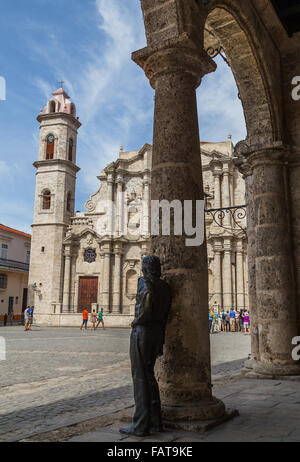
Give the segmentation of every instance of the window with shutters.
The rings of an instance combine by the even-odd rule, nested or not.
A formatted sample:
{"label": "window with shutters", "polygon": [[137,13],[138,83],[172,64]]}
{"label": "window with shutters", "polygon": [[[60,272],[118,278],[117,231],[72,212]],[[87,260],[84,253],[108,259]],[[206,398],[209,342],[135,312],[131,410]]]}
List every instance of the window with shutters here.
{"label": "window with shutters", "polygon": [[0,274],[0,289],[5,290],[7,287],[7,275],[5,274]]}
{"label": "window with shutters", "polygon": [[43,210],[50,210],[51,206],[51,192],[49,190],[45,190],[43,194]]}
{"label": "window with shutters", "polygon": [[7,260],[8,256],[8,245],[6,244],[2,244],[1,249],[1,257],[2,259]]}

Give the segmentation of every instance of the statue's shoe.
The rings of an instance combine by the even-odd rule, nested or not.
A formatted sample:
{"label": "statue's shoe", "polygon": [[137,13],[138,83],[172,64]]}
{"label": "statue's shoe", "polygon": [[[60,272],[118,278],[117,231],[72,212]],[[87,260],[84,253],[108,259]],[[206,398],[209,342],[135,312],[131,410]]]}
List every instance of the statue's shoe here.
{"label": "statue's shoe", "polygon": [[155,427],[157,426],[154,426],[150,428],[150,432],[153,433],[160,433],[165,431],[163,427],[161,426]]}
{"label": "statue's shoe", "polygon": [[133,427],[129,427],[127,428],[120,428],[119,431],[120,433],[128,436],[145,437],[150,435],[150,433],[149,432],[145,432],[139,433],[141,432],[136,432],[131,428]]}

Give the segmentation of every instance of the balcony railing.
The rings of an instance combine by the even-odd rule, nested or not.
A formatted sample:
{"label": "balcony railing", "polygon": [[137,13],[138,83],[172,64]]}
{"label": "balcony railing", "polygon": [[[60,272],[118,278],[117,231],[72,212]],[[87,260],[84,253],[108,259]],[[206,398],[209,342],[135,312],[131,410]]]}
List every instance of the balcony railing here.
{"label": "balcony railing", "polygon": [[29,264],[22,262],[11,260],[0,258],[0,268],[1,268],[15,269],[25,271],[29,271]]}

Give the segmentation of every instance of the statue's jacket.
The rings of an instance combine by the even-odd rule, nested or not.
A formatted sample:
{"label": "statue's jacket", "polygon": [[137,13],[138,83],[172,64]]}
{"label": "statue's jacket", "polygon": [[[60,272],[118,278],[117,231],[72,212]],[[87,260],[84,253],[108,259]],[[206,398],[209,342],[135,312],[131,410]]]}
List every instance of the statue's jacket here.
{"label": "statue's jacket", "polygon": [[165,342],[165,334],[168,317],[171,304],[171,290],[169,284],[161,279],[156,279],[151,282],[146,281],[142,276],[138,281],[138,289],[136,299],[135,314],[135,318],[132,324],[133,330],[138,330],[140,335],[144,335],[145,339],[151,339],[151,343],[156,345],[157,350],[157,355],[161,355],[164,342]]}

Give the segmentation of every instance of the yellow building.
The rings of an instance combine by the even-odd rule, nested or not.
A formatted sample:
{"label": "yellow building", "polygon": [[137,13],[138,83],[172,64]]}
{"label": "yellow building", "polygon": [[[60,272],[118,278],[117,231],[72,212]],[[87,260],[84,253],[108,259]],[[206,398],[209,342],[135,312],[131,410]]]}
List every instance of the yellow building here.
{"label": "yellow building", "polygon": [[15,317],[19,317],[26,306],[27,302],[28,280],[30,257],[31,235],[19,231],[0,224],[0,316],[13,312]]}

